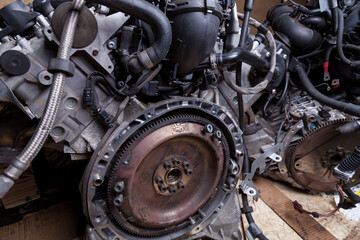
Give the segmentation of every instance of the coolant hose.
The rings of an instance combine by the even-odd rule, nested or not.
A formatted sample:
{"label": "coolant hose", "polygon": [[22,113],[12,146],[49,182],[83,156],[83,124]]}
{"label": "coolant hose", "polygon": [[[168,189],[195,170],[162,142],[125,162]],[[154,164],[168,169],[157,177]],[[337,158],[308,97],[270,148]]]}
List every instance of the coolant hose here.
{"label": "coolant hose", "polygon": [[[18,179],[21,174],[29,167],[32,161],[41,149],[52,129],[60,104],[62,96],[66,77],[66,73],[62,71],[58,71],[54,73],[54,78],[47,103],[42,117],[31,139],[22,151],[10,164],[0,177],[0,198],[4,196],[12,186],[14,184],[14,180]],[[74,35],[78,20],[79,13],[85,2],[84,0],[73,0],[72,8],[67,15],[58,51],[57,58],[64,62],[68,61],[70,56],[70,51],[73,43]]]}
{"label": "coolant hose", "polygon": [[169,51],[172,40],[172,34],[170,22],[163,12],[153,5],[143,0],[88,0],[91,2],[107,6],[135,17],[151,25],[154,34],[155,40],[152,46],[151,46],[139,53],[129,56],[126,62],[127,68],[130,72],[138,73],[145,69],[150,69],[162,61]]}
{"label": "coolant hose", "polygon": [[309,79],[305,71],[301,65],[296,65],[295,70],[302,84],[306,89],[309,94],[316,100],[323,104],[339,110],[348,114],[356,116],[360,116],[360,106],[351,103],[347,103],[333,99],[324,95],[317,90],[313,85]]}
{"label": "coolant hose", "polygon": [[237,47],[226,53],[220,53],[216,55],[216,61],[217,65],[224,67],[233,65],[238,62],[244,62],[263,72],[267,72],[268,71],[270,67],[268,61],[252,53],[244,48],[240,47]]}

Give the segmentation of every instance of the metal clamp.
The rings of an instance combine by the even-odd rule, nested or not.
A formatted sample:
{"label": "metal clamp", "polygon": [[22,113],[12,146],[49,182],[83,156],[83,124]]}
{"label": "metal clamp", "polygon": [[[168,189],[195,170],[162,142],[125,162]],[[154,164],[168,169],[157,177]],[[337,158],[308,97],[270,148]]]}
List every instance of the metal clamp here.
{"label": "metal clamp", "polygon": [[252,163],[250,172],[244,174],[244,178],[241,183],[240,187],[244,193],[248,195],[253,197],[257,201],[259,196],[259,192],[254,185],[253,181],[252,180],[257,170],[260,175],[264,172],[265,172],[266,166],[266,159],[270,158],[271,160],[276,159],[275,161],[281,161],[281,157],[275,153],[282,149],[283,145],[284,144],[280,143],[274,146],[266,151],[262,154]]}

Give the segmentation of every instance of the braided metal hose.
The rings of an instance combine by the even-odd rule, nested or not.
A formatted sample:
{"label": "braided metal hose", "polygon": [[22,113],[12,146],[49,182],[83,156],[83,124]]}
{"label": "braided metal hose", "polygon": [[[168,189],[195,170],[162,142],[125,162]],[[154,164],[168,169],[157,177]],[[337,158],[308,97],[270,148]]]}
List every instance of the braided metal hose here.
{"label": "braided metal hose", "polygon": [[[66,77],[66,73],[60,71],[55,73],[54,74],[54,79],[44,113],[36,130],[29,142],[23,150],[10,164],[0,177],[0,199],[4,196],[14,184],[14,180],[18,179],[23,172],[28,168],[33,160],[41,149],[52,129],[60,104],[62,96]],[[57,58],[64,60],[69,60],[70,51],[73,43],[75,31],[77,25],[79,13],[85,2],[84,0],[73,0],[72,9],[68,12],[63,31],[60,44],[58,51]]]}

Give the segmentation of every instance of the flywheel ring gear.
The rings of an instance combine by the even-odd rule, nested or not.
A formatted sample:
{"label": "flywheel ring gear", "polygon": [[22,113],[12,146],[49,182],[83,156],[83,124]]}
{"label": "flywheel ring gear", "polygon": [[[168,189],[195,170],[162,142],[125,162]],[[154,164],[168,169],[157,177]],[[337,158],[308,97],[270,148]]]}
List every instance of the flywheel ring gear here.
{"label": "flywheel ring gear", "polygon": [[[241,154],[243,149],[242,134],[235,121],[227,111],[216,104],[197,98],[176,98],[157,103],[145,109],[135,101],[129,103],[124,112],[130,112],[131,116],[107,132],[92,156],[84,174],[82,186],[84,199],[84,212],[89,220],[91,231],[102,239],[144,239],[142,232],[138,233],[127,230],[116,222],[110,213],[109,204],[118,204],[122,201],[121,197],[108,201],[108,192],[109,176],[114,166],[112,161],[118,158],[122,153],[121,149],[129,147],[133,137],[141,133],[143,129],[160,119],[164,119],[176,115],[192,115],[205,119],[213,124],[215,130],[221,129],[221,138],[226,139],[229,149],[224,156],[231,158],[226,162],[229,166],[221,177],[226,176],[222,186],[218,185],[216,194],[200,208],[197,212],[174,227],[167,227],[167,232],[148,233],[146,239],[168,240],[173,239],[180,239],[194,235],[212,237],[217,234],[211,231],[216,224],[221,223],[232,228],[231,232],[238,232],[239,218],[235,218],[237,223],[227,218],[228,213],[226,213],[228,206],[239,207],[235,196],[243,159]],[[192,176],[188,178],[177,178],[176,172],[165,172],[158,166],[153,168],[154,173],[169,177],[168,184],[174,184],[181,180],[186,187],[192,181]],[[170,170],[174,169],[182,171],[180,175],[185,173],[185,166],[194,171],[195,166],[191,161],[188,167],[187,163],[183,167],[173,166]],[[119,180],[116,196],[127,187]],[[174,157],[180,157],[182,162],[189,160],[176,153]],[[152,181],[153,187],[157,183],[154,177]],[[158,187],[153,191],[160,191]],[[213,136],[216,139],[216,132]]]}
{"label": "flywheel ring gear", "polygon": [[[310,131],[302,138],[295,143],[288,151],[286,159],[287,167],[295,181],[301,186],[306,189],[321,192],[332,192],[336,190],[335,186],[340,180],[332,175],[332,169],[337,163],[331,163],[330,158],[328,164],[324,162],[328,151],[333,151],[338,147],[343,147],[344,143],[347,145],[348,150],[353,150],[349,143],[342,141],[342,135],[335,129],[353,120],[354,119],[345,118],[344,119],[340,119],[328,121],[318,126]],[[340,156],[337,162],[341,161]]]}
{"label": "flywheel ring gear", "polygon": [[[221,131],[215,124],[204,118],[195,115],[183,114],[163,117],[145,126],[131,137],[116,157],[109,175],[108,190],[108,203],[111,215],[120,226],[132,234],[144,237],[156,237],[174,232],[191,224],[189,219],[198,217],[200,210],[206,202],[213,198],[224,183],[227,175],[230,157],[228,144]],[[165,167],[169,168],[166,175],[161,178],[162,185],[167,184],[166,176],[177,171],[180,179],[174,184],[167,185],[166,193],[173,189],[174,193],[165,195],[153,187],[153,178],[160,177],[152,174],[158,168],[162,169],[166,172]],[[124,183],[124,189],[119,194],[114,190],[118,181]],[[119,207],[114,204],[114,199],[121,194],[123,201]],[[183,168],[185,160],[188,166],[192,166],[190,175]],[[172,162],[169,158],[178,159],[180,163]],[[147,149],[147,145],[157,145],[152,149]],[[191,178],[186,182],[182,183],[185,178]],[[182,184],[183,189],[179,187],[178,183]]]}

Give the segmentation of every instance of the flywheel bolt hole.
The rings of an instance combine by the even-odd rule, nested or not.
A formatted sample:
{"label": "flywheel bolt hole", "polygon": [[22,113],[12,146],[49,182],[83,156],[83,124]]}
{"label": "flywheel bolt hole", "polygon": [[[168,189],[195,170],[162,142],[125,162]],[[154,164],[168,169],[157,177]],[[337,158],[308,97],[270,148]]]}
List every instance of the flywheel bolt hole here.
{"label": "flywheel bolt hole", "polygon": [[182,173],[180,169],[175,168],[166,173],[165,180],[168,184],[173,185],[177,184],[181,179],[182,177]]}

